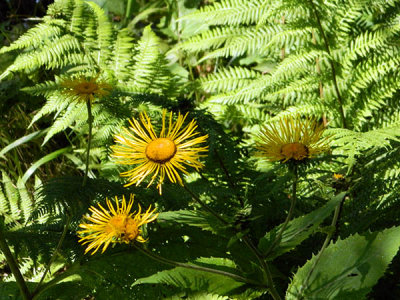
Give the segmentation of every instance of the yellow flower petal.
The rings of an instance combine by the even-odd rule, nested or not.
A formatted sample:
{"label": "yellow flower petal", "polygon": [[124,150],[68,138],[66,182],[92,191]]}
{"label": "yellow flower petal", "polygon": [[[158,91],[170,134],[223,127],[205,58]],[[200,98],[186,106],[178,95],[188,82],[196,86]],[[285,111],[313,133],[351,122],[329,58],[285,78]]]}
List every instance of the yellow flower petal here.
{"label": "yellow flower petal", "polygon": [[78,231],[79,241],[83,245],[88,244],[85,254],[92,250],[92,255],[102,248],[102,254],[111,243],[129,243],[135,240],[143,243],[145,240],[141,235],[142,232],[140,226],[154,221],[158,216],[158,214],[154,213],[156,209],[151,210],[151,205],[142,215],[140,205],[137,213],[133,212],[133,213],[130,212],[133,204],[133,196],[132,194],[127,205],[125,197],[122,198],[121,206],[117,197],[115,197],[115,208],[109,199],[105,200],[110,211],[105,210],[103,206],[99,205],[99,208],[91,207],[92,216],[85,216],[85,219],[93,223],[82,223],[78,226],[82,229]]}
{"label": "yellow flower petal", "polygon": [[[197,126],[194,119],[185,127],[182,126],[188,114],[183,116],[179,113],[175,123],[172,119],[172,111],[168,114],[166,110],[163,110],[162,117],[162,127],[159,135],[156,134],[150,119],[145,112],[139,115],[140,122],[134,119],[129,121],[130,125],[129,129],[124,128],[123,133],[115,136],[115,141],[117,144],[111,147],[113,151],[111,156],[116,159],[117,163],[125,165],[136,165],[133,169],[119,174],[124,177],[128,177],[128,183],[124,186],[139,185],[146,177],[151,176],[149,186],[158,178],[157,187],[161,195],[162,184],[166,176],[173,183],[178,183],[182,185],[182,180],[177,170],[187,174],[185,165],[193,167],[197,170],[204,166],[198,159],[206,155],[199,154],[208,151],[208,146],[199,147],[198,145],[206,141],[208,135],[193,137],[199,134],[196,130]],[[166,120],[166,115],[170,116],[167,123]]]}
{"label": "yellow flower petal", "polygon": [[101,98],[108,95],[112,87],[106,83],[97,81],[98,76],[88,79],[83,76],[73,79],[66,79],[61,82],[61,86],[65,88],[65,93],[70,96],[76,99],[76,100],[85,102],[89,100],[93,101],[96,98]]}
{"label": "yellow flower petal", "polygon": [[256,147],[259,150],[258,155],[263,157],[270,161],[280,161],[284,162],[291,161],[301,161],[314,156],[315,155],[328,151],[329,147],[328,142],[328,138],[322,138],[322,134],[325,129],[322,124],[318,124],[315,120],[307,119],[303,120],[299,118],[294,118],[289,116],[280,120],[275,124],[270,124],[264,128],[260,135]]}

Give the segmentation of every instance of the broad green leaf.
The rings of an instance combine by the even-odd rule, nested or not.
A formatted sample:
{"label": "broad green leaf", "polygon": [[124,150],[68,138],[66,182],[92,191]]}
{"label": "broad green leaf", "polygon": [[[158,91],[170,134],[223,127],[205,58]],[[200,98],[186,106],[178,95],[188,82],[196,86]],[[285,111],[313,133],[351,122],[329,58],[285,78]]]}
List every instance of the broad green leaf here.
{"label": "broad green leaf", "polygon": [[229,300],[229,298],[227,297],[214,294],[210,294],[202,292],[199,292],[187,294],[186,292],[182,293],[178,294],[180,295],[176,295],[163,299],[166,300],[180,300],[184,299],[189,300]]}
{"label": "broad green leaf", "polygon": [[394,227],[380,232],[366,233],[362,235],[354,235],[329,245],[322,254],[319,261],[316,265],[307,282],[306,279],[316,260],[316,255],[297,271],[287,291],[286,300],[297,299],[322,299],[326,300],[333,299],[348,300],[363,299],[384,273],[387,267],[397,252],[400,245],[400,227]]}
{"label": "broad green leaf", "polygon": [[[180,267],[176,267],[172,269],[162,271],[148,277],[138,279],[133,285],[144,284],[165,284],[195,291],[206,291],[209,293],[215,293],[220,295],[224,295],[243,285],[245,283],[236,281],[232,278],[217,274]],[[201,258],[196,260],[195,264],[211,268],[223,270],[232,273],[237,273],[234,262],[230,260],[221,258]]]}
{"label": "broad green leaf", "polygon": [[346,193],[340,193],[323,206],[308,214],[290,221],[283,233],[280,242],[271,250],[270,248],[282,226],[282,224],[276,227],[259,240],[259,248],[262,252],[267,254],[268,259],[272,259],[280,255],[293,249],[307,238],[314,232],[324,219],[328,217],[335,208],[342,200]]}
{"label": "broad green leaf", "polygon": [[177,211],[169,211],[160,213],[158,217],[158,222],[161,226],[166,225],[176,225],[176,223],[189,225],[190,226],[198,227],[204,230],[211,231],[216,233],[216,228],[221,227],[219,221],[215,217],[210,214],[206,212],[196,210],[181,210]]}
{"label": "broad green leaf", "polygon": [[0,285],[0,300],[23,300],[23,298],[17,285],[16,282],[9,281],[11,282],[1,282]]}

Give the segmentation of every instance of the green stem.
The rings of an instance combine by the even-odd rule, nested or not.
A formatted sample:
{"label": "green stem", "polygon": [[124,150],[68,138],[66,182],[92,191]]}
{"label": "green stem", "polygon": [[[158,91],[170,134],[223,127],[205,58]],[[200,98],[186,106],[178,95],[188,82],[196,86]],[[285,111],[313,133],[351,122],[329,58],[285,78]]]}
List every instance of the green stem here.
{"label": "green stem", "polygon": [[8,266],[9,266],[19,288],[21,293],[24,300],[28,300],[32,299],[29,290],[23,277],[14,258],[8,245],[3,234],[4,234],[2,230],[0,228],[0,249],[3,253],[6,259]]}
{"label": "green stem", "polygon": [[227,221],[211,208],[207,205],[196,195],[184,184],[183,185],[184,189],[188,192],[197,203],[203,208],[209,212],[213,215],[220,221],[225,225],[229,225],[229,222]]}
{"label": "green stem", "polygon": [[36,300],[42,293],[53,286],[59,282],[72,275],[74,275],[70,273],[74,273],[77,268],[78,268],[79,264],[80,263],[74,263],[72,266],[62,273],[56,277],[52,280],[42,285],[36,290],[34,295],[33,296],[32,300]]}
{"label": "green stem", "polygon": [[124,25],[125,27],[128,22],[129,17],[130,19],[132,9],[133,1],[134,0],[127,0],[126,12],[125,13]]}
{"label": "green stem", "polygon": [[264,271],[265,280],[267,281],[268,288],[270,293],[274,300],[281,300],[281,298],[275,287],[275,286],[270,269],[268,265],[265,261],[262,255],[252,242],[247,236],[243,236],[243,240],[247,246],[255,255],[259,261]]}
{"label": "green stem", "polygon": [[83,181],[82,186],[85,186],[87,181],[89,167],[90,153],[91,144],[92,134],[92,126],[93,118],[91,108],[91,104],[90,100],[87,100],[86,105],[87,103],[88,121],[89,131],[88,135],[88,139],[86,155],[86,165],[85,170],[84,177]]}
{"label": "green stem", "polygon": [[331,223],[331,228],[334,228],[327,235],[324,242],[322,247],[317,256],[307,276],[304,281],[300,290],[300,298],[298,299],[303,299],[302,292],[307,285],[309,280],[317,265],[324,251],[330,242],[332,238],[336,231],[336,228],[341,208],[342,202],[336,207],[334,214],[334,216]]}
{"label": "green stem", "polygon": [[201,271],[212,273],[229,277],[237,281],[246,283],[262,287],[266,287],[264,285],[258,282],[244,277],[239,275],[228,272],[210,268],[189,264],[174,261],[160,256],[154,253],[143,248],[138,246],[134,243],[134,247],[147,256],[157,261],[168,265]]}
{"label": "green stem", "polygon": [[297,188],[298,176],[298,166],[294,165],[293,171],[294,177],[292,185],[292,192],[291,203],[289,211],[287,216],[283,224],[274,241],[264,255],[265,256],[266,256],[271,253],[279,242],[283,234],[283,233],[287,226],[293,215],[297,197],[297,191],[296,193]]}
{"label": "green stem", "polygon": [[49,271],[51,266],[55,259],[57,254],[58,254],[62,244],[64,240],[70,224],[71,217],[72,216],[68,215],[66,223],[63,231],[59,241],[55,250],[41,278],[33,293],[33,295],[36,294],[37,291],[40,287],[45,277]]}
{"label": "green stem", "polygon": [[343,128],[347,128],[347,127],[343,106],[343,101],[338,87],[336,71],[334,63],[332,58],[331,57],[331,53],[329,43],[322,26],[320,18],[314,4],[312,0],[309,0],[310,4],[311,4],[314,15],[317,21],[318,27],[321,35],[324,41],[325,48],[330,57],[329,61],[330,61],[331,70],[332,74],[332,78],[335,90],[339,104],[339,111],[341,116]]}
{"label": "green stem", "polygon": [[222,159],[216,150],[214,151],[221,167],[227,179],[227,181],[230,186],[235,193],[239,201],[242,208],[244,207],[244,202],[240,195],[237,191],[236,185],[232,179]]}
{"label": "green stem", "polygon": [[[259,261],[264,272],[265,278],[267,282],[268,288],[274,300],[281,300],[281,298],[276,290],[268,264],[264,260],[261,253],[257,249],[249,238],[245,234],[242,238],[248,248],[252,251]],[[184,184],[183,186],[197,203],[199,203],[202,207],[208,211],[213,215],[225,225],[229,225],[229,223],[224,219],[216,212],[209,207],[202,201],[189,189]]]}

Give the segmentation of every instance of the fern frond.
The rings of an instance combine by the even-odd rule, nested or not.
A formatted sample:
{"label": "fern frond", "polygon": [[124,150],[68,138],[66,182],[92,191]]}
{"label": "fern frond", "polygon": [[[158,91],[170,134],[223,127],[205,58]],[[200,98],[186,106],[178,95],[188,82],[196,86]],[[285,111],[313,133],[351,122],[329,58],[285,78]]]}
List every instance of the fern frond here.
{"label": "fern frond", "polygon": [[212,93],[219,92],[228,92],[232,90],[246,86],[251,83],[254,79],[258,78],[261,74],[249,69],[241,67],[232,67],[228,68],[219,69],[216,73],[208,75],[209,76],[200,79],[200,84],[204,91]]}
{"label": "fern frond", "polygon": [[133,38],[128,35],[128,31],[122,28],[118,33],[114,48],[113,55],[113,60],[109,63],[116,77],[121,80],[124,81],[128,80],[131,75],[133,63],[132,58],[131,60],[132,54],[132,50],[135,49],[135,45],[133,42]]}
{"label": "fern frond", "polygon": [[246,24],[256,23],[259,18],[264,14],[264,10],[259,8],[262,3],[262,0],[222,0],[211,5],[202,7],[200,10],[191,14],[183,16],[180,20],[200,20],[209,24],[215,25],[224,24],[231,25]]}
{"label": "fern frond", "polygon": [[30,48],[36,48],[40,46],[45,40],[61,35],[65,21],[61,20],[54,19],[48,22],[39,24],[36,26],[30,29],[23,35],[9,46],[8,47],[4,47],[0,49],[0,54],[8,52],[19,49]]}

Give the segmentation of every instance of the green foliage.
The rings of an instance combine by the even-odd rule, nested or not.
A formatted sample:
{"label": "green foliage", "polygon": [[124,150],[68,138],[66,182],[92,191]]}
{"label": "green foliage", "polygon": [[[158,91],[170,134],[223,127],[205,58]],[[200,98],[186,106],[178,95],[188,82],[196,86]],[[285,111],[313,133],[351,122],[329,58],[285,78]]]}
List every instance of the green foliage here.
{"label": "green foliage", "polygon": [[[203,59],[219,57],[232,58],[229,64],[233,62],[234,68],[249,64],[245,62],[246,56],[253,64],[246,67],[249,76],[242,80],[244,71],[227,73],[223,68],[199,81],[208,83],[202,88],[213,93],[207,105],[220,105],[222,114],[227,104],[235,106],[239,111],[250,104],[262,111],[269,111],[272,116],[279,114],[295,114],[320,116],[324,114],[333,126],[341,125],[340,106],[344,109],[349,129],[362,130],[376,128],[380,128],[381,120],[397,120],[391,111],[384,109],[392,99],[396,98],[397,80],[393,80],[398,62],[398,47],[391,42],[398,36],[397,15],[398,5],[388,2],[377,4],[373,1],[346,1],[339,3],[314,1],[265,1],[222,1],[206,6],[194,13],[183,17],[184,20],[205,19],[210,29],[192,37],[177,46],[187,51],[204,53]],[[243,84],[232,85],[231,82],[243,82]],[[375,119],[375,124],[370,122],[371,117]],[[267,74],[254,73],[258,70]],[[265,119],[261,117],[259,121],[263,123]]]}
{"label": "green foliage", "polygon": [[[367,294],[383,274],[385,270],[397,252],[400,245],[399,233],[400,227],[387,229],[379,233],[375,232],[362,235],[355,235],[343,240],[339,240],[335,243],[330,245],[320,257],[318,264],[312,268],[318,256],[314,256],[304,266],[297,271],[287,292],[287,299],[364,299]],[[304,281],[313,268],[313,272],[307,282]]]}
{"label": "green foliage", "polygon": [[[231,279],[217,274],[208,273],[195,270],[190,270],[181,267],[177,267],[170,270],[166,270],[145,278],[141,278],[136,281],[135,284],[150,284],[159,283],[176,286],[184,289],[188,289],[196,291],[206,291],[210,293],[216,293],[220,295],[226,294],[241,286],[242,284]],[[216,258],[201,258],[195,261],[200,265],[228,271],[235,271],[235,266],[233,262],[226,259]]]}
{"label": "green foliage", "polygon": [[272,259],[294,249],[298,245],[314,233],[323,220],[328,217],[331,213],[343,200],[345,194],[341,193],[331,200],[324,206],[308,214],[290,221],[284,231],[277,247],[274,244],[277,234],[282,229],[282,225],[275,228],[259,240],[259,249],[270,259]]}
{"label": "green foliage", "polygon": [[[47,114],[55,113],[57,117],[47,133],[44,143],[56,134],[72,127],[78,128],[86,123],[87,117],[84,111],[85,107],[83,103],[77,103],[60,87],[60,83],[67,78],[83,75],[93,77],[101,75],[100,79],[113,82],[113,93],[125,94],[138,93],[148,93],[166,95],[173,98],[179,95],[180,89],[179,78],[173,76],[167,67],[167,63],[160,49],[161,40],[147,27],[144,31],[142,37],[136,42],[129,35],[126,29],[119,31],[115,30],[102,9],[92,2],[65,0],[54,3],[49,9],[48,15],[43,18],[43,23],[31,29],[8,47],[3,47],[0,53],[6,53],[18,49],[23,51],[9,67],[0,75],[0,80],[18,72],[30,73],[41,68],[55,71],[46,76],[54,79],[25,89],[25,91],[35,95],[43,95],[47,98],[47,102],[37,113],[33,119],[31,125]],[[110,112],[103,108],[98,110],[101,103],[94,108],[95,121],[97,126],[104,126],[106,121],[110,119]],[[117,116],[113,116],[111,127],[120,126],[121,122]],[[122,105],[121,100],[111,96]],[[101,138],[111,138],[108,135]]]}
{"label": "green foliage", "polygon": [[[0,133],[0,215],[6,223],[0,234],[10,248],[34,299],[147,299],[240,300],[273,298],[277,300],[286,293],[287,299],[365,299],[369,293],[380,294],[383,285],[396,285],[399,274],[397,255],[399,230],[398,225],[400,168],[398,48],[400,6],[398,1],[347,0],[339,1],[228,0],[214,1],[189,0],[111,1],[55,0],[43,18],[25,21],[26,32],[19,36],[5,36],[0,51],[0,109],[4,116]],[[118,166],[110,155],[114,136],[145,110],[158,134],[161,129],[161,111],[164,107],[174,113],[189,114],[183,126],[196,119],[196,136],[207,135],[207,155],[199,159],[206,165],[197,172],[188,167],[189,174],[182,176],[184,187],[165,180],[161,195],[152,187],[147,188],[151,174],[140,185],[125,187],[126,180],[119,175],[135,166]],[[93,205],[108,208],[105,199],[136,194],[131,212],[156,207],[159,214],[156,222],[140,226],[141,234],[148,242],[142,245],[133,240],[130,244],[111,243],[105,252],[86,256],[76,232]],[[330,152],[300,161],[269,162],[255,153],[254,144],[263,126],[286,116],[313,119],[326,125],[331,147]],[[19,299],[20,280],[7,268],[11,260],[1,253],[0,258],[0,299]],[[71,93],[65,82],[84,79],[103,86],[108,92],[89,101]],[[102,229],[113,236],[120,225],[111,222]],[[0,33],[9,28],[0,22]],[[297,204],[290,206],[295,193]]]}

